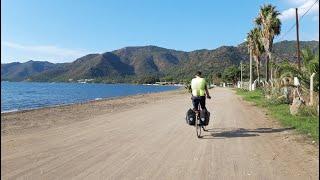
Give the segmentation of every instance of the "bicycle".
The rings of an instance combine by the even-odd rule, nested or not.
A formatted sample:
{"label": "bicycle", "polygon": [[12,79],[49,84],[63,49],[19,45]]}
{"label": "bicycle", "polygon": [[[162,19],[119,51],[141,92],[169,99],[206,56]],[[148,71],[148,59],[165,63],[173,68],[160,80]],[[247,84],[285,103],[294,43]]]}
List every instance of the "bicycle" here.
{"label": "bicycle", "polygon": [[206,130],[204,125],[202,125],[200,117],[200,109],[201,107],[199,103],[198,108],[198,110],[194,110],[196,114],[195,124],[196,132],[198,138],[201,138],[201,129],[203,129],[203,131],[208,131]]}

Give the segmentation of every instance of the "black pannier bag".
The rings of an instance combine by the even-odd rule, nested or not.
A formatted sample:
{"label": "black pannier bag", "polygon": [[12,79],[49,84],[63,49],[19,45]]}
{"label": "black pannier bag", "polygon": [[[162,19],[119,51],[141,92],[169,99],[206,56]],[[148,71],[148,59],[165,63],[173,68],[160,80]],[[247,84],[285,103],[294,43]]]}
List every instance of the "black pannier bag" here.
{"label": "black pannier bag", "polygon": [[190,125],[195,125],[196,114],[195,113],[192,109],[189,109],[186,114],[186,123]]}
{"label": "black pannier bag", "polygon": [[207,126],[209,124],[210,116],[210,112],[205,109],[204,109],[200,111],[200,119],[201,123],[203,126]]}

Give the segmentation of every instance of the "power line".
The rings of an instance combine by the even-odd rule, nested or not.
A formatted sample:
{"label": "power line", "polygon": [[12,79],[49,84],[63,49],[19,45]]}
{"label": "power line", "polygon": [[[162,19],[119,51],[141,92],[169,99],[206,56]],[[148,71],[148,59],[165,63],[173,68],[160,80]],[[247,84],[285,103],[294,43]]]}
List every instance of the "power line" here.
{"label": "power line", "polygon": [[300,20],[302,20],[302,19],[313,7],[319,0],[316,0],[312,6],[301,16]]}
{"label": "power line", "polygon": [[[295,22],[285,34],[280,37],[282,38],[279,38],[279,41],[283,40],[283,39],[296,25],[296,24]],[[308,10],[301,16],[300,21],[301,21],[304,16],[308,13],[319,0],[316,0]]]}
{"label": "power line", "polygon": [[295,22],[285,34],[280,37],[282,38],[279,38],[279,41],[283,40],[286,35],[296,26],[296,24]]}

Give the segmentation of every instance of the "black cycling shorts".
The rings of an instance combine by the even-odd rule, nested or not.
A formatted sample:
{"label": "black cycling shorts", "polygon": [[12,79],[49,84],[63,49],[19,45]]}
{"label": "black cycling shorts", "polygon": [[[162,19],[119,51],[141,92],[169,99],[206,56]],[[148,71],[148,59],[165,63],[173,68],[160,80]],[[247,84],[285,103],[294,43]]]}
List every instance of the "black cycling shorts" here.
{"label": "black cycling shorts", "polygon": [[201,109],[206,109],[205,105],[206,97],[204,96],[192,96],[192,101],[194,109],[195,110],[199,110],[198,107],[200,102]]}

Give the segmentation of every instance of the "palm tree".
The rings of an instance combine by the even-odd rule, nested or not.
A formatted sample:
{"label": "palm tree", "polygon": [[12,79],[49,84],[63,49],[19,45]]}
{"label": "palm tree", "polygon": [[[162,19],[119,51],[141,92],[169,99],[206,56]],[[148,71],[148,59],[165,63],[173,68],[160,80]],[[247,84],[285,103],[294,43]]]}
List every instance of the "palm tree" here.
{"label": "palm tree", "polygon": [[299,69],[297,64],[291,63],[288,61],[283,61],[282,63],[278,64],[281,76],[281,78],[285,77],[289,77],[293,79],[293,77],[298,77],[299,80],[303,87],[307,89],[310,87],[310,76],[314,73],[316,74],[315,79],[315,83],[316,91],[319,91],[319,54],[314,53],[309,49],[305,49],[303,50],[302,51],[302,57],[303,61],[301,69]]}
{"label": "palm tree", "polygon": [[249,85],[249,91],[253,90],[252,89],[252,85],[251,87],[252,83],[252,55],[253,43],[253,39],[251,31],[247,34],[246,42],[248,49],[248,51],[250,55],[250,66],[249,83],[250,87]]}
{"label": "palm tree", "polygon": [[260,57],[264,52],[264,46],[262,44],[261,39],[261,29],[256,27],[254,29],[249,32],[252,43],[252,54],[254,59],[256,63],[257,72],[258,82],[260,81],[260,74],[259,70],[260,64]]}
{"label": "palm tree", "polygon": [[274,38],[275,36],[280,34],[281,28],[281,22],[277,15],[281,15],[280,14],[276,9],[276,7],[270,4],[269,4],[261,7],[260,6],[260,11],[258,16],[255,20],[255,22],[261,29],[261,41],[267,54],[266,65],[266,80],[269,81],[269,62],[271,59],[271,54],[273,43]]}

